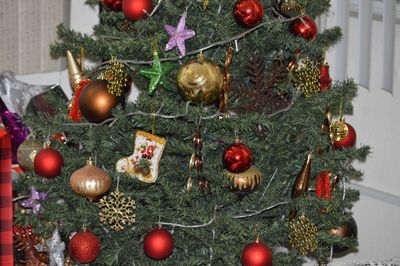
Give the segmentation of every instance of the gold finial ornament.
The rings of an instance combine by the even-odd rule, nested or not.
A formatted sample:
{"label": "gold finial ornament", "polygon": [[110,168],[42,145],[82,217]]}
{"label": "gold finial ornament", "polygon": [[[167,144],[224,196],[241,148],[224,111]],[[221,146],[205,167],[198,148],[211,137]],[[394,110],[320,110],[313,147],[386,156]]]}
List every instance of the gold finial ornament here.
{"label": "gold finial ornament", "polygon": [[70,50],[67,50],[66,55],[68,72],[70,83],[73,90],[74,91],[78,84],[84,80],[87,79],[86,75],[82,72],[82,67],[75,58]]}

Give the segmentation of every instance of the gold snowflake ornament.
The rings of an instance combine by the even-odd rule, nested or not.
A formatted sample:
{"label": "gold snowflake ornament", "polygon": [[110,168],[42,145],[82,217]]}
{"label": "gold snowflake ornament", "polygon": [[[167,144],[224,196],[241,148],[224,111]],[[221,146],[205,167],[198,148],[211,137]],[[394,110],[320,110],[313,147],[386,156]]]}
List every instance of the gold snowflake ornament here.
{"label": "gold snowflake ornament", "polygon": [[136,208],[134,200],[129,197],[125,197],[123,193],[117,190],[108,195],[103,197],[98,204],[100,208],[99,217],[101,223],[110,225],[111,229],[117,231],[123,230],[125,225],[132,225],[135,221],[136,216],[134,212]]}
{"label": "gold snowflake ornament", "polygon": [[312,223],[309,220],[303,213],[298,219],[294,219],[289,222],[289,226],[288,230],[289,236],[289,246],[296,249],[300,255],[305,256],[310,252],[316,250],[318,246],[317,235],[318,230],[316,226]]}

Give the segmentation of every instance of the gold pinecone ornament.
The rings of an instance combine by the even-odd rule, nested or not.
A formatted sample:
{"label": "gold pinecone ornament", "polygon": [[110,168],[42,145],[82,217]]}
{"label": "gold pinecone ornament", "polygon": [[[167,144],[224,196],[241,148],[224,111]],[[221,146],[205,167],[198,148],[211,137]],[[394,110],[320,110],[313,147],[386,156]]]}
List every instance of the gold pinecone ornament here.
{"label": "gold pinecone ornament", "polygon": [[320,71],[317,65],[308,58],[304,58],[300,63],[293,66],[292,69],[293,79],[293,83],[297,90],[303,94],[307,98],[311,96],[320,92]]}
{"label": "gold pinecone ornament", "polygon": [[129,197],[125,197],[124,193],[120,192],[117,188],[117,190],[104,197],[100,200],[98,204],[100,209],[99,215],[99,219],[101,223],[110,225],[111,229],[117,231],[123,230],[126,225],[131,225],[135,223],[135,211],[136,207],[135,205],[135,201]]}
{"label": "gold pinecone ornament", "polygon": [[107,88],[109,93],[116,96],[120,96],[124,94],[124,90],[128,81],[128,76],[124,65],[116,60],[115,58],[112,58],[109,65],[106,70],[102,73],[101,78],[108,81]]}
{"label": "gold pinecone ornament", "polygon": [[288,233],[289,241],[289,246],[296,249],[299,255],[306,256],[307,254],[316,250],[318,246],[317,235],[318,230],[316,226],[312,223],[309,220],[303,212],[297,219],[293,219],[289,221]]}

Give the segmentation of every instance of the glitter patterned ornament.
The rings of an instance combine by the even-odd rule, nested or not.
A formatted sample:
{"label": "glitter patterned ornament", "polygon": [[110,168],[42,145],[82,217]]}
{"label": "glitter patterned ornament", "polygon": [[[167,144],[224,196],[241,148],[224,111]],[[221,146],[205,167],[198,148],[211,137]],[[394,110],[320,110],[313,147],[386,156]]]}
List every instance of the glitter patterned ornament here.
{"label": "glitter patterned ornament", "polygon": [[164,28],[168,34],[169,34],[170,38],[165,48],[165,52],[171,50],[176,47],[182,57],[186,55],[186,51],[185,42],[186,40],[194,37],[195,35],[195,31],[186,28],[186,17],[187,17],[186,13],[181,16],[181,17],[176,28],[170,25],[165,25]]}
{"label": "glitter patterned ornament", "polygon": [[304,256],[318,248],[317,234],[318,230],[316,226],[308,220],[304,213],[297,219],[294,219],[289,222],[289,227],[288,231],[289,237],[289,246],[296,249],[299,255]]}
{"label": "glitter patterned ornament", "polygon": [[293,83],[297,90],[303,94],[307,98],[312,96],[320,92],[320,71],[317,65],[308,58],[304,58],[301,63],[294,66],[293,70]]}
{"label": "glitter patterned ornament", "polygon": [[157,136],[143,131],[137,131],[135,138],[135,145],[133,154],[128,157],[120,159],[116,164],[116,168],[117,172],[121,173],[125,173],[134,178],[146,183],[153,183],[157,180],[158,174],[158,170],[159,162],[161,158],[164,148],[166,144],[166,139]]}
{"label": "glitter patterned ornament", "polygon": [[117,189],[117,190],[104,197],[100,200],[98,204],[100,208],[99,219],[101,223],[110,225],[111,229],[116,231],[120,231],[124,229],[126,225],[132,225],[135,221],[136,214],[134,213],[136,208],[134,200],[129,197],[125,197],[124,194]]}

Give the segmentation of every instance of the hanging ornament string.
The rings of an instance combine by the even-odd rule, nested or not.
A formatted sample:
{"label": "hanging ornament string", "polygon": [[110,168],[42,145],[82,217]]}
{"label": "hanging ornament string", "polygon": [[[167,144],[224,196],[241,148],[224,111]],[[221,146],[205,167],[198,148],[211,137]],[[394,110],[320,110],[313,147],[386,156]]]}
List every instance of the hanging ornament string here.
{"label": "hanging ornament string", "polygon": [[208,8],[209,4],[209,0],[203,0],[203,10],[206,10]]}
{"label": "hanging ornament string", "polygon": [[157,118],[156,113],[156,109],[155,107],[157,106],[153,105],[152,110],[152,134],[155,135],[156,129],[156,120]]}
{"label": "hanging ornament string", "polygon": [[233,49],[232,47],[229,47],[226,54],[226,58],[224,67],[223,84],[223,88],[220,95],[219,110],[220,113],[226,113],[227,111],[228,94],[229,88],[229,71],[231,63],[232,63]]}

